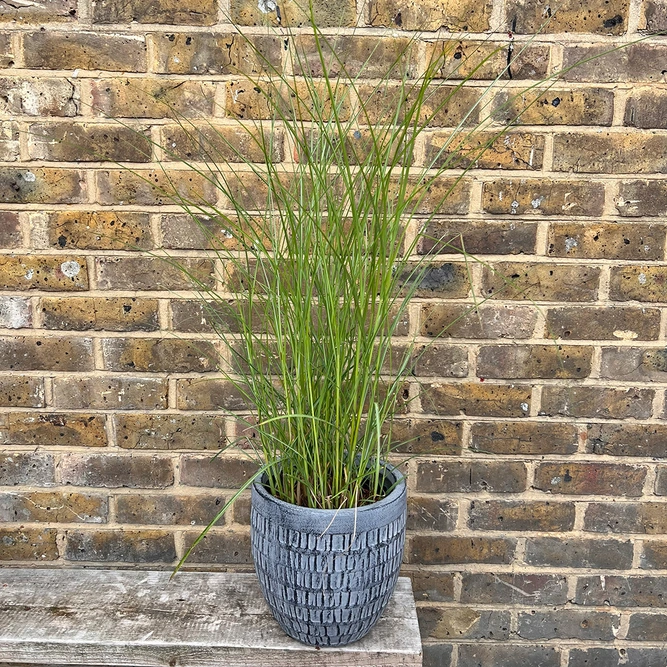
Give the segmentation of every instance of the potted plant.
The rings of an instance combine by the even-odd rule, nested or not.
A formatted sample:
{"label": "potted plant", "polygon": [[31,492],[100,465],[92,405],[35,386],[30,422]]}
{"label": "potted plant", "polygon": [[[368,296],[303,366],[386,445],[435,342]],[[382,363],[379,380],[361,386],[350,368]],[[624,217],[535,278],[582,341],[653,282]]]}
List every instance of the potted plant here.
{"label": "potted plant", "polygon": [[[393,592],[402,559],[407,508],[405,478],[391,462],[391,421],[409,398],[404,393],[405,376],[411,372],[415,356],[414,344],[395,345],[394,336],[402,331],[409,303],[438,268],[416,252],[429,220],[458,185],[462,174],[443,178],[446,168],[470,165],[505,130],[496,130],[472,145],[470,122],[479,100],[462,113],[450,138],[423,163],[415,155],[423,131],[462,94],[467,77],[455,84],[438,81],[447,52],[439,54],[419,73],[409,59],[416,42],[409,42],[374,85],[361,84],[336,54],[335,37],[326,37],[311,20],[309,35],[285,40],[291,59],[285,71],[264,60],[262,76],[248,84],[253,104],[264,106],[266,121],[239,122],[258,161],[214,127],[179,121],[197,159],[186,164],[217,189],[218,201],[206,201],[175,194],[176,201],[203,227],[223,268],[223,292],[196,282],[208,318],[230,355],[221,369],[255,411],[250,453],[258,460],[258,470],[202,532],[178,567],[242,491],[252,486],[251,547],[262,590],[278,622],[291,637],[316,646],[342,645],[363,637],[378,619]],[[297,45],[308,41],[307,53]],[[230,151],[236,164],[229,167]]]}

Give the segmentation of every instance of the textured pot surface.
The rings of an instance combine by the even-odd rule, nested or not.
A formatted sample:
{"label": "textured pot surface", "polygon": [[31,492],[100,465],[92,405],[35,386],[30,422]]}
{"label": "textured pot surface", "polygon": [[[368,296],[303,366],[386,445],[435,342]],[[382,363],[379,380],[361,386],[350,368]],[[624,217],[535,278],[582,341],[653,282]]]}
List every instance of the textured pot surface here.
{"label": "textured pot surface", "polygon": [[275,618],[288,635],[304,643],[319,646],[336,646],[350,643],[363,637],[376,623],[389,600],[396,584],[403,554],[407,508],[407,492],[404,478],[394,467],[387,466],[388,473],[398,482],[390,494],[379,502],[356,509],[322,510],[299,507],[274,498],[260,483],[254,483],[252,490],[251,532],[252,552],[261,588]]}

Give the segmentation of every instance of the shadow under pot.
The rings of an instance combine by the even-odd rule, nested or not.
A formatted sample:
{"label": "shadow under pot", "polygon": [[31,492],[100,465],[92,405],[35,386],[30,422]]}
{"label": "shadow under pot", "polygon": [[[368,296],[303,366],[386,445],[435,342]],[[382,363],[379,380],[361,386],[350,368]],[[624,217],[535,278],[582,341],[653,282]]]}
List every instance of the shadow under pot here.
{"label": "shadow under pot", "polygon": [[316,646],[341,646],[359,640],[369,632],[381,616],[396,586],[403,555],[407,512],[407,491],[404,477],[395,467],[385,464],[385,483],[392,489],[382,500],[357,508],[334,510],[312,509],[284,502],[271,495],[260,479],[252,486],[251,531],[252,554],[261,589],[274,617],[287,635],[306,644]]}

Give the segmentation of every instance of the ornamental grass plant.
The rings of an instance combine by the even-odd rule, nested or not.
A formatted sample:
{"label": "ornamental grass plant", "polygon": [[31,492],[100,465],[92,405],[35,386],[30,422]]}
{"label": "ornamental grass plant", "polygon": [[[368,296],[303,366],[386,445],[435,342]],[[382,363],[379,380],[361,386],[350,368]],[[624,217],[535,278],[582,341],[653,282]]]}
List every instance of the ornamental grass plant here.
{"label": "ornamental grass plant", "polygon": [[[418,348],[403,331],[409,305],[438,269],[432,257],[447,246],[455,247],[469,263],[461,238],[426,238],[429,224],[480,157],[518,118],[508,111],[517,95],[491,113],[491,95],[524,48],[518,48],[492,84],[470,96],[469,80],[499,54],[496,49],[478,57],[476,64],[451,58],[456,45],[437,51],[421,72],[413,58],[420,42],[411,39],[379,77],[372,50],[358,72],[351,72],[337,50],[337,35],[323,33],[312,18],[312,7],[306,35],[282,31],[288,61],[278,68],[241,34],[261,66],[257,78],[244,74],[243,86],[253,88],[251,98],[269,120],[237,120],[244,140],[236,143],[215,126],[178,118],[188,160],[166,146],[161,147],[165,161],[178,161],[214,188],[216,198],[200,199],[180,193],[174,184],[171,197],[204,231],[223,271],[224,290],[212,288],[190,273],[207,318],[228,352],[219,369],[252,408],[255,437],[244,450],[257,461],[258,469],[210,522],[179,564],[178,568],[235,499],[259,477],[273,496],[294,505],[333,510],[363,506],[383,498],[388,492],[383,466],[392,453],[391,420],[410,397],[404,395],[405,379],[413,370]],[[440,147],[425,154],[422,135],[438,119],[456,117],[456,123]],[[187,267],[171,256],[167,260],[188,274]],[[533,98],[550,83],[534,84]],[[454,115],[450,110],[459,105],[469,105]],[[419,253],[426,240],[431,254]]]}

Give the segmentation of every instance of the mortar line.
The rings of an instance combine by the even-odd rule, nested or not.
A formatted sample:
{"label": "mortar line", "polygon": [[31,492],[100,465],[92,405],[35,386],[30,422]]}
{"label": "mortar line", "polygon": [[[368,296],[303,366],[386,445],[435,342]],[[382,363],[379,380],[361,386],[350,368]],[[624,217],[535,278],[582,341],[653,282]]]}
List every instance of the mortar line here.
{"label": "mortar line", "polygon": [[630,0],[628,12],[628,24],[627,35],[634,35],[639,31],[642,24],[642,22],[645,27],[646,23],[643,19],[642,4],[642,0]]}
{"label": "mortar line", "polygon": [[667,410],[665,406],[665,388],[656,388],[655,391],[652,406],[652,415],[651,415],[653,419],[662,419],[664,414]]}

